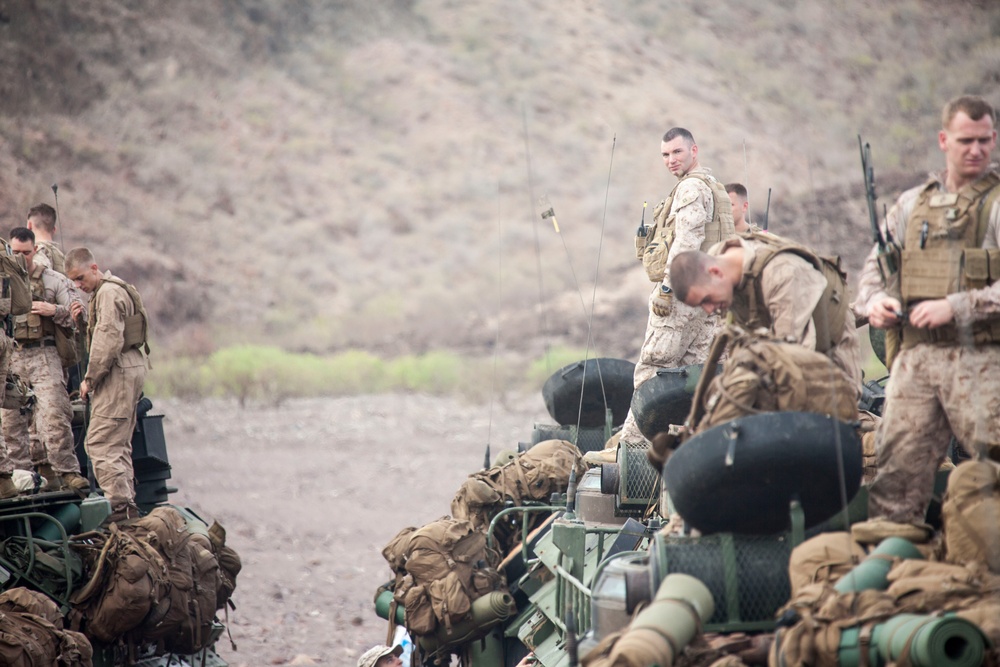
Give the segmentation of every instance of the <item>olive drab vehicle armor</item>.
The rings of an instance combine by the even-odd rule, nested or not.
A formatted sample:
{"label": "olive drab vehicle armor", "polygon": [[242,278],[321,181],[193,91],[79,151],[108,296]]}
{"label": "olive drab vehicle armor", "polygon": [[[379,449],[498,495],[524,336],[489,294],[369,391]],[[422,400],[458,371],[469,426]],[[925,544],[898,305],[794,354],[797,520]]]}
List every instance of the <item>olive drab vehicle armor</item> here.
{"label": "olive drab vehicle armor", "polygon": [[[900,287],[904,310],[923,300],[942,298],[961,291],[981,289],[995,283],[1000,277],[1000,249],[982,247],[987,229],[987,220],[992,206],[1000,196],[1000,174],[990,171],[986,176],[954,193],[939,192],[934,181],[925,186],[907,223],[904,245],[901,251]],[[962,332],[952,323],[933,329],[919,328],[903,323],[901,349],[909,349],[920,343],[953,344],[965,335],[975,344],[1000,343],[1000,317],[972,323],[968,332]]]}
{"label": "olive drab vehicle armor", "polygon": [[[654,223],[650,229],[643,228],[645,235],[636,235],[636,248],[637,258],[641,260],[651,282],[661,282],[665,277],[670,246],[675,238],[675,221],[676,211],[672,210],[678,188],[686,179],[693,178],[700,180],[711,190],[713,197],[713,213],[711,221],[705,225],[705,239],[701,246],[701,250],[706,250],[713,245],[735,235],[731,202],[723,185],[715,178],[709,174],[696,172],[687,175],[676,184],[666,200],[659,203],[654,210]],[[677,202],[684,205],[690,202]]]}
{"label": "olive drab vehicle armor", "polygon": [[761,306],[764,302],[760,280],[761,273],[770,261],[778,254],[784,252],[791,253],[806,260],[824,275],[828,284],[813,312],[812,318],[816,333],[816,351],[825,353],[833,347],[843,330],[849,311],[849,294],[846,275],[842,269],[839,257],[825,257],[816,254],[806,247],[789,240],[767,233],[745,232],[740,238],[761,243],[762,247],[756,249],[754,261],[744,272],[741,284],[747,287],[734,291],[732,304],[730,310],[738,324],[749,330],[760,328],[770,329],[771,322],[767,307]]}

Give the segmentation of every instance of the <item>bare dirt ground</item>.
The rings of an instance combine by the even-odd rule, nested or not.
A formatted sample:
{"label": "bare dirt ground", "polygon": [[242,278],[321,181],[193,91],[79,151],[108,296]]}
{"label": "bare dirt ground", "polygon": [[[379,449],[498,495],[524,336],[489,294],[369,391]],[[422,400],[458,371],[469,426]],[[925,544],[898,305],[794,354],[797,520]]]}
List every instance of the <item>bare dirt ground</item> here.
{"label": "bare dirt ground", "polygon": [[391,577],[380,550],[404,526],[419,526],[449,513],[451,498],[468,474],[481,468],[488,440],[493,454],[530,438],[534,422],[550,423],[540,395],[507,396],[491,405],[469,405],[459,399],[397,394],[393,395],[294,400],[278,406],[240,406],[234,401],[154,400],[153,414],[163,414],[175,492],[170,502],[192,508],[207,521],[217,520],[228,530],[228,544],[239,551],[243,564],[228,621],[235,649],[225,637],[216,648],[231,666],[314,664],[353,666],[365,648],[384,641],[388,624],[375,615],[372,601],[377,587]]}

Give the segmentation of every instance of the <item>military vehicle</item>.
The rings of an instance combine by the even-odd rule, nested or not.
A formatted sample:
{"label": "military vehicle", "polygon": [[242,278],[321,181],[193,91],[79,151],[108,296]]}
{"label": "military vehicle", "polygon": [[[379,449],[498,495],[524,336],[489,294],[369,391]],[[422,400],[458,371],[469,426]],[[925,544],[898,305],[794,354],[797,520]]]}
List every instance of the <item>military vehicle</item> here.
{"label": "military vehicle", "polygon": [[[499,546],[502,529],[517,529],[520,536],[495,567],[505,576],[506,588],[474,600],[462,623],[413,636],[412,667],[460,663],[474,667],[534,664],[565,667],[587,656],[589,665],[669,665],[683,657],[684,665],[705,664],[729,655],[729,665],[768,664],[768,651],[777,632],[786,632],[794,619],[777,615],[792,594],[788,565],[793,549],[812,537],[844,530],[867,517],[867,491],[862,485],[862,446],[854,425],[814,413],[778,412],[745,416],[701,433],[674,450],[661,473],[648,460],[646,448],[618,444],[614,462],[590,468],[578,479],[572,473],[564,488],[545,502],[510,503],[494,515],[486,531],[488,545]],[[551,438],[567,439],[584,451],[600,449],[624,418],[620,395],[629,394],[642,431],[650,438],[687,415],[702,368],[666,369],[632,395],[631,371],[618,360],[589,360],[559,370],[542,391],[554,425],[535,425],[530,442],[518,444],[522,453]],[[841,635],[839,665],[884,665],[909,655],[914,665],[983,665],[989,641],[975,625],[955,618],[932,627],[929,617],[900,614],[875,627],[873,636],[849,627]],[[409,628],[402,599],[393,599],[401,581],[398,575],[375,594],[376,614]],[[885,569],[873,577],[885,586],[889,557],[907,557],[917,550],[892,543],[861,565]],[[881,410],[884,379],[866,383],[861,408]],[[928,521],[940,527],[940,503],[928,511]],[[496,467],[475,475],[479,480],[497,479]],[[938,498],[947,475],[938,476]]]}
{"label": "military vehicle", "polygon": [[[235,552],[219,545],[220,526],[211,526],[189,509],[169,505],[171,469],[160,415],[152,414],[152,402],[144,397],[137,408],[137,424],[131,441],[137,503],[145,518],[109,525],[110,505],[93,482],[94,491],[83,497],[70,490],[42,491],[44,480],[34,473],[33,486],[16,497],[0,501],[0,612],[0,663],[109,667],[124,665],[147,667],[192,666],[223,667],[227,664],[212,649],[225,630],[214,612],[228,601],[239,566]],[[86,425],[85,405],[75,403],[73,429],[82,472],[87,473],[90,465],[83,447]],[[157,520],[176,534],[157,537],[149,527]],[[31,599],[29,607],[18,603]],[[39,607],[37,593],[44,595]],[[219,568],[229,558],[228,568]]]}

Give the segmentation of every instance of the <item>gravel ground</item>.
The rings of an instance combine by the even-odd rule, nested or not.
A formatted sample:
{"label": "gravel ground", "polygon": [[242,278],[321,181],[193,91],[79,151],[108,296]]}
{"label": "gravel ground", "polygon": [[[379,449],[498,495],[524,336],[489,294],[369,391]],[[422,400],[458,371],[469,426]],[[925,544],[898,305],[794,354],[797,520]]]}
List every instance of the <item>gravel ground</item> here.
{"label": "gravel ground", "polygon": [[493,454],[529,439],[534,422],[550,422],[540,395],[508,397],[491,405],[471,405],[459,399],[398,394],[297,400],[275,406],[257,405],[241,407],[234,401],[211,400],[195,402],[158,400],[151,414],[163,414],[175,492],[170,502],[189,507],[210,523],[215,518],[228,530],[228,541],[244,561],[228,622],[236,650],[225,637],[216,648],[232,666],[311,664],[354,666],[361,651],[385,640],[387,623],[375,616],[372,600],[377,587],[391,577],[380,550],[404,526],[420,526],[449,513],[451,498],[468,474],[481,468],[487,441]]}

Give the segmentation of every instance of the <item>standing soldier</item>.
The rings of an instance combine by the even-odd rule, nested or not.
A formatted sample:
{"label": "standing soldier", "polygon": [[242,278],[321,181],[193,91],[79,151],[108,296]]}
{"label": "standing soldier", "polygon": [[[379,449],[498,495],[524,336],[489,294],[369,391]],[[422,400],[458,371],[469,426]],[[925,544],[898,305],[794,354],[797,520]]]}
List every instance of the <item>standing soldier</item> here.
{"label": "standing soldier", "polygon": [[[0,406],[5,396],[7,375],[11,362],[13,342],[10,337],[13,317],[26,314],[31,310],[32,302],[27,280],[28,276],[23,258],[15,254],[8,243],[0,238],[0,307],[0,382]],[[8,499],[18,495],[18,491],[12,479],[14,466],[0,431],[0,499]]]}
{"label": "standing soldier", "polygon": [[[90,338],[88,367],[80,388],[81,399],[90,398],[90,421],[86,438],[86,449],[92,461],[97,481],[109,499],[112,509],[111,522],[138,517],[138,509],[134,502],[134,484],[131,454],[131,438],[136,422],[136,407],[141,395],[147,368],[148,346],[146,342],[147,318],[141,299],[135,288],[108,272],[101,272],[91,252],[86,248],[75,248],[66,255],[66,274],[82,290],[91,295],[88,312]],[[73,305],[74,315],[82,311],[82,306]]]}
{"label": "standing soldier", "polygon": [[[11,457],[16,466],[28,469],[32,463],[48,481],[47,490],[57,490],[64,486],[80,492],[89,490],[90,484],[80,473],[80,465],[75,453],[71,426],[72,408],[63,380],[63,365],[57,350],[56,328],[73,329],[72,303],[82,304],[66,277],[33,261],[36,254],[35,236],[30,229],[19,227],[10,231],[10,245],[13,252],[24,256],[32,298],[31,312],[14,317],[13,335],[16,342],[10,369],[32,386],[36,397],[37,428],[45,449],[41,452],[29,452],[29,428],[33,415],[14,408],[0,411],[3,434]],[[45,460],[30,460],[44,454]]]}
{"label": "standing soldier", "polygon": [[61,274],[65,274],[65,259],[62,251],[53,239],[57,222],[57,215],[55,209],[47,204],[41,203],[30,209],[27,218],[26,227],[34,233],[37,248],[36,263],[46,266]]}
{"label": "standing soldier", "polygon": [[[656,284],[649,298],[649,314],[645,338],[634,373],[634,388],[653,377],[659,369],[703,363],[707,357],[711,342],[720,325],[720,318],[673,300],[668,267],[677,254],[690,250],[706,250],[716,243],[734,236],[731,201],[722,184],[699,164],[698,147],[691,133],[684,128],[674,127],[664,134],[661,144],[661,153],[665,166],[679,180],[667,198],[655,208],[653,226],[637,239],[637,255],[642,261],[650,280]],[[630,410],[619,437],[622,443],[638,444],[646,441]]]}
{"label": "standing soldier", "polygon": [[989,159],[997,138],[994,108],[982,98],[962,95],[945,105],[937,141],[945,159],[945,172],[902,194],[888,214],[886,226],[900,248],[889,262],[876,247],[869,256],[860,279],[858,307],[875,328],[900,328],[900,350],[892,365],[882,423],[878,433],[877,476],[869,491],[869,520],[852,530],[859,541],[874,542],[892,534],[919,541],[929,534],[923,519],[932,494],[934,474],[946,455],[952,435],[967,452],[997,456],[1000,443],[1000,281],[993,269],[1000,265],[1000,177]]}
{"label": "standing soldier", "polygon": [[726,191],[731,201],[734,227],[736,233],[741,234],[749,231],[756,232],[762,231],[760,227],[750,222],[747,218],[749,204],[748,197],[748,192],[746,188],[742,183],[734,182],[725,185]]}

